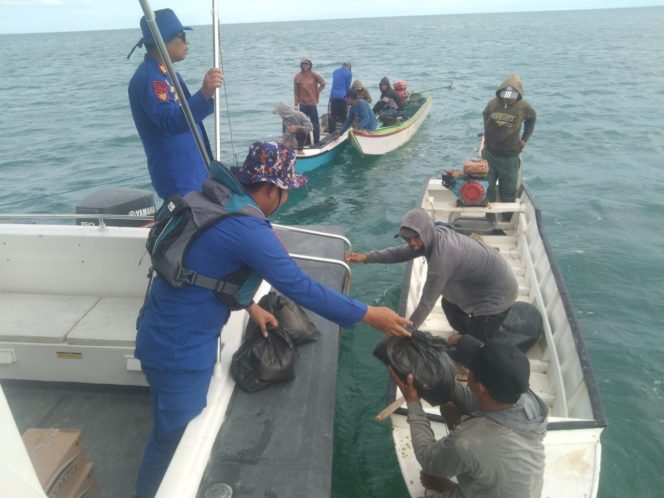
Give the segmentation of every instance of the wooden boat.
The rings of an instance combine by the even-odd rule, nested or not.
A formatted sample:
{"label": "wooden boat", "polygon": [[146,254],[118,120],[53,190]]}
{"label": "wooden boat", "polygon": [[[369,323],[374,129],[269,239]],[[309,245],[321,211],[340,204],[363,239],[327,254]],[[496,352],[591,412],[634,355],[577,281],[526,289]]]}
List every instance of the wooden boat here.
{"label": "wooden boat", "polygon": [[[93,215],[0,215],[0,420],[3,443],[0,447],[0,480],[3,484],[3,496],[45,497],[19,436],[28,427],[80,429],[87,457],[92,461],[102,496],[132,496],[141,455],[151,429],[151,402],[139,361],[134,358],[135,322],[146,290],[149,261],[145,251],[147,228],[110,226],[113,220],[137,220],[135,216]],[[324,496],[330,494],[334,414],[334,395],[338,347],[338,327],[316,315],[308,314],[322,333],[319,341],[300,351],[294,381],[250,394],[238,390],[229,372],[231,357],[238,347],[249,316],[244,311],[233,312],[222,333],[217,365],[209,388],[206,408],[187,428],[156,496],[163,498],[194,498],[222,479],[237,491],[249,474],[252,488],[241,496],[264,496],[271,492],[284,496]],[[343,236],[293,227],[276,227],[283,242],[307,273],[337,290],[348,291],[350,272],[341,258],[350,245]],[[237,445],[222,444],[223,452],[214,450],[215,440],[228,441],[239,434],[244,436]],[[294,478],[289,472],[303,472],[314,477],[304,480]],[[90,224],[92,220],[100,226],[73,225],[73,218]],[[257,294],[256,300],[270,289],[264,282]],[[300,407],[304,420],[293,414],[292,405]],[[269,471],[287,462],[289,468],[276,473]],[[282,448],[288,448],[289,457],[283,459]],[[256,406],[270,406],[270,410],[256,410]]]}
{"label": "wooden boat", "polygon": [[[496,248],[512,266],[519,283],[519,300],[529,302],[538,308],[543,318],[545,334],[527,353],[531,366],[530,386],[549,407],[548,431],[545,440],[546,461],[543,496],[554,497],[593,497],[597,495],[601,461],[601,433],[606,424],[598,390],[580,331],[562,277],[542,228],[541,215],[525,185],[515,203],[491,203],[485,207],[458,207],[454,193],[444,187],[440,179],[431,179],[426,185],[419,205],[430,213],[435,220],[451,223],[466,233],[475,231],[488,245]],[[420,468],[413,454],[406,409],[402,407],[391,417],[396,453],[406,485],[412,498],[426,495],[419,478]],[[407,266],[401,298],[401,314],[409,317],[418,303],[426,276],[426,260],[419,258]],[[441,309],[437,307],[422,325],[422,329],[444,337],[453,333]],[[437,439],[448,433],[437,407],[425,406]],[[499,214],[506,212],[514,213],[511,222],[499,222],[487,230],[486,214]],[[396,398],[395,386],[391,383],[389,402]]]}
{"label": "wooden boat", "polygon": [[357,130],[351,130],[349,136],[352,144],[362,155],[382,155],[392,151],[407,143],[417,131],[428,115],[431,107],[432,100],[431,96],[426,96],[416,93],[410,96],[404,112],[408,117],[404,120],[393,125],[381,127],[372,132]]}
{"label": "wooden boat", "polygon": [[336,137],[329,135],[323,136],[321,141],[315,145],[309,145],[297,150],[296,165],[297,172],[302,173],[306,173],[325,165],[333,160],[347,142],[349,134],[348,130],[345,133]]}

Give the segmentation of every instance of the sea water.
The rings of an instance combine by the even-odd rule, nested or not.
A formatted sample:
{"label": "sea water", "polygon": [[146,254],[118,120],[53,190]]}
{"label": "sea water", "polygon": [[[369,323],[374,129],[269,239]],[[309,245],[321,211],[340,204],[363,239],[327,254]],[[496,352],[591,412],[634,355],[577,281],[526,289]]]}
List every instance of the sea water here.
{"label": "sea water", "polygon": [[[363,158],[347,147],[331,165],[312,172],[307,190],[293,194],[274,221],[292,224],[335,224],[343,226],[356,251],[363,251],[390,246],[402,215],[417,204],[425,180],[476,155],[482,110],[506,75],[516,71],[524,82],[525,96],[537,111],[536,129],[523,154],[524,176],[543,212],[544,224],[575,306],[610,425],[604,432],[600,497],[664,496],[664,193],[664,8],[416,17],[229,25],[222,28],[227,101],[223,102],[222,157],[227,164],[242,159],[250,142],[277,136],[282,124],[271,111],[280,100],[292,105],[292,81],[302,55],[312,56],[314,67],[328,82],[318,109],[325,113],[332,71],[347,59],[353,62],[353,75],[365,82],[376,99],[379,79],[406,80],[411,90],[428,90],[453,83],[453,89],[432,90],[432,112],[416,136],[404,147],[382,158]],[[143,54],[126,55],[140,36],[138,29],[112,31],[0,36],[0,212],[74,212],[75,205],[89,190],[106,185],[150,188],[143,151],[130,116],[126,85]],[[389,423],[375,424],[372,417],[384,406],[387,375],[370,353],[382,335],[360,324],[343,332],[337,389],[333,491],[335,497],[401,497],[406,493],[394,454]],[[354,266],[352,295],[373,304],[398,307],[403,266]],[[202,25],[189,34],[190,56],[176,66],[194,91],[211,62],[211,27]],[[205,123],[211,134],[212,118]]]}

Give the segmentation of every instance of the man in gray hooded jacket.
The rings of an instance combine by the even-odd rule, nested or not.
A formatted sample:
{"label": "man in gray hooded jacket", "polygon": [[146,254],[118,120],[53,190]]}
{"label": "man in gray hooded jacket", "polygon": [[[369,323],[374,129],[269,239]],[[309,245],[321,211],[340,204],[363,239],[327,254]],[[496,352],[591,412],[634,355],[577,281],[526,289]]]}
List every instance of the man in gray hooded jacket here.
{"label": "man in gray hooded jacket", "polygon": [[470,334],[485,342],[490,342],[498,331],[518,295],[518,283],[509,265],[498,251],[470,237],[460,234],[448,227],[436,226],[428,213],[418,208],[410,211],[403,217],[399,234],[409,244],[366,253],[349,253],[346,257],[347,261],[359,263],[396,263],[408,261],[422,256],[426,258],[428,267],[426,280],[419,303],[410,318],[416,330],[428,316],[439,298],[443,295],[442,306],[448,320],[453,329],[463,334]]}
{"label": "man in gray hooded jacket", "polygon": [[273,114],[278,114],[282,119],[282,131],[284,135],[282,141],[286,145],[295,149],[303,147],[306,143],[310,143],[310,135],[313,130],[313,125],[308,116],[301,112],[290,108],[286,103],[280,102],[273,111]]}
{"label": "man in gray hooded jacket", "polygon": [[[414,453],[423,470],[421,477],[424,486],[439,491],[444,498],[476,497],[493,498],[533,498],[541,496],[544,470],[544,448],[543,441],[546,431],[548,409],[541,399],[528,389],[530,369],[528,358],[515,346],[497,343],[484,344],[470,336],[463,336],[452,356],[466,366],[470,371],[467,387],[457,382],[450,401],[465,415],[459,424],[445,437],[436,441],[414,385],[412,373],[405,383],[392,373],[408,404],[408,416]],[[445,412],[441,410],[449,427],[450,421]],[[450,481],[450,477],[456,477],[457,483]]]}

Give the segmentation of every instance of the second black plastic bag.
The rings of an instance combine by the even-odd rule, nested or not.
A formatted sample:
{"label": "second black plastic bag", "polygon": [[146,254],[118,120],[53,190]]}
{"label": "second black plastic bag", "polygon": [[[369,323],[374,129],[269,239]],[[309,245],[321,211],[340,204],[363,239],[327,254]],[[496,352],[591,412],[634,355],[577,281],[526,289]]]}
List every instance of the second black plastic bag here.
{"label": "second black plastic bag", "polygon": [[282,326],[271,328],[267,338],[263,337],[257,325],[256,326],[251,320],[247,328],[244,341],[233,356],[231,364],[231,374],[238,385],[247,392],[254,392],[265,388],[272,384],[292,380],[295,376],[294,369],[297,353],[289,334]]}
{"label": "second black plastic bag", "polygon": [[379,343],[374,350],[374,355],[393,369],[402,380],[406,381],[408,373],[412,373],[414,377],[414,384],[419,396],[432,405],[439,405],[448,401],[455,385],[456,371],[454,364],[447,353],[448,349],[446,341],[427,332],[416,331],[409,337],[392,337]]}
{"label": "second black plastic bag", "polygon": [[300,345],[317,340],[321,333],[317,328],[309,319],[302,308],[296,303],[285,296],[270,290],[258,303],[262,308],[272,313],[277,318],[279,325],[287,329],[295,345]]}
{"label": "second black plastic bag", "polygon": [[525,302],[515,302],[493,341],[498,343],[509,344],[515,346],[525,353],[530,349],[543,333],[543,322],[542,317],[538,309],[532,304]]}

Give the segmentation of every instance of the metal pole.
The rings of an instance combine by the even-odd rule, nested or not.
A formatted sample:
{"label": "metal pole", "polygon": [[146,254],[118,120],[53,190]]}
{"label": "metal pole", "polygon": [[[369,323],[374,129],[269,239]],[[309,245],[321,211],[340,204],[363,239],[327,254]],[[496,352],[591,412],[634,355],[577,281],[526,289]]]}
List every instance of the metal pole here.
{"label": "metal pole", "polygon": [[[213,38],[213,67],[219,69],[220,67],[220,63],[221,41],[219,11],[218,0],[212,0],[212,16]],[[220,88],[216,88],[215,93],[214,112],[215,116],[214,123],[215,147],[215,159],[220,162],[221,142],[221,109]]]}
{"label": "metal pole", "polygon": [[139,0],[144,13],[146,21],[155,41],[160,55],[166,67],[177,94],[186,119],[200,153],[207,167],[209,167],[210,159],[204,144],[197,125],[194,119],[176,73],[175,69],[171,60],[160,32],[157,25],[155,15],[149,4],[148,0]]}

